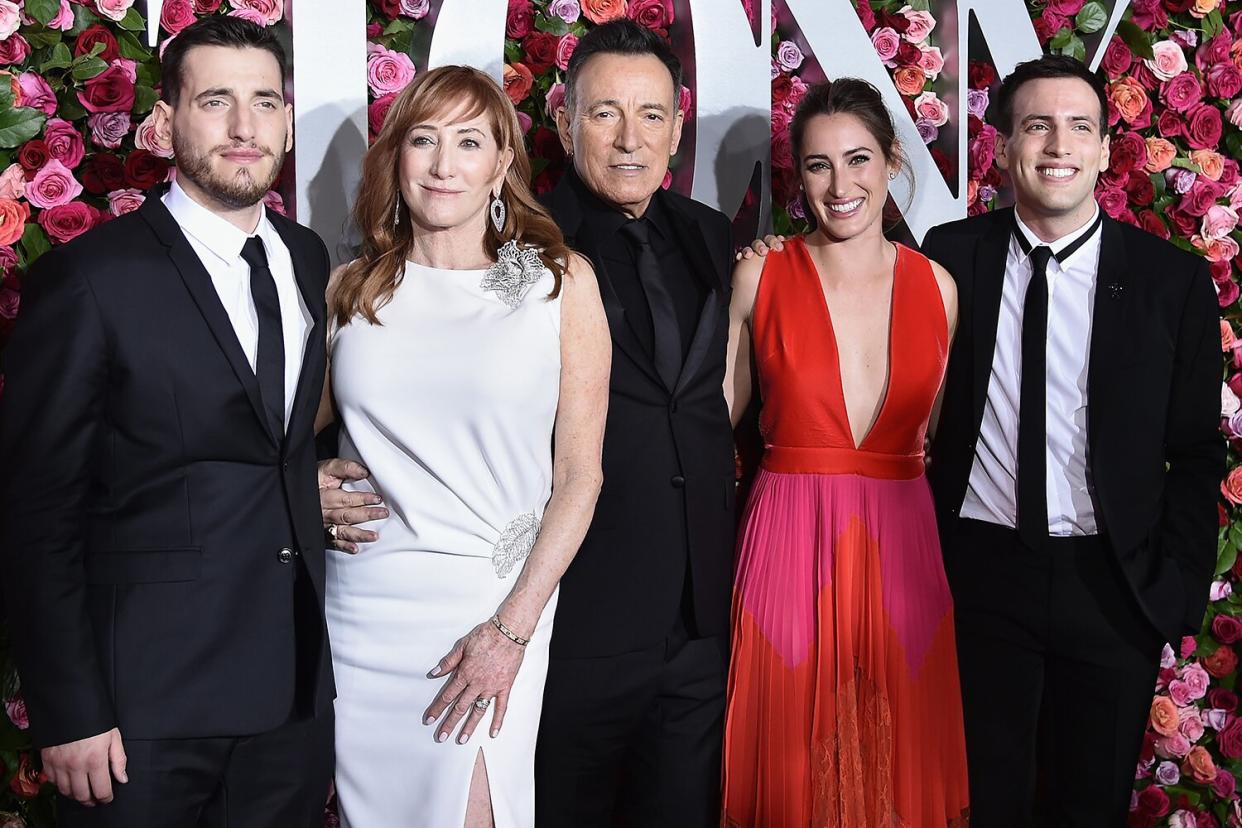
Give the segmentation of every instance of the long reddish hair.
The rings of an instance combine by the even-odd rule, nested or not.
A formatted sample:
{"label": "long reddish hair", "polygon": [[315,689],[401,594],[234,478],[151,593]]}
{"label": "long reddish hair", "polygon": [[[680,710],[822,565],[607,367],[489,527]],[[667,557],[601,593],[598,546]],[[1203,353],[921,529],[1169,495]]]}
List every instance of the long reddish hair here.
{"label": "long reddish hair", "polygon": [[555,276],[551,297],[558,295],[570,252],[557,225],[535,199],[529,185],[530,163],[515,110],[505,92],[488,75],[469,66],[444,66],[419,75],[393,102],[378,138],[365,155],[358,197],[352,211],[363,240],[359,256],[342,270],[333,293],[331,310],[341,327],[359,313],[373,324],[380,324],[376,312],[390,300],[401,278],[406,255],[413,240],[413,223],[401,201],[399,161],[403,145],[411,126],[434,119],[448,109],[468,102],[464,120],[486,114],[491,122],[493,135],[502,153],[507,148],[513,150],[513,161],[503,180],[500,195],[508,213],[502,231],[498,233],[489,219],[480,243],[489,259],[505,243],[513,239],[540,250],[540,258]]}

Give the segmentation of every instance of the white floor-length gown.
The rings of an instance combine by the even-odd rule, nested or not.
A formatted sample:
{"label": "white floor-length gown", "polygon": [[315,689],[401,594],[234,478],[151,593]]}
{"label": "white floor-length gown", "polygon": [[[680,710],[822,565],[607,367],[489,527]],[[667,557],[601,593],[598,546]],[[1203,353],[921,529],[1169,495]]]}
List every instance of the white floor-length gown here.
{"label": "white floor-length gown", "polygon": [[365,525],[381,535],[356,555],[328,552],[327,614],[336,678],[336,782],[343,825],[354,828],[455,827],[463,825],[471,773],[480,749],[485,759],[497,828],[534,824],[534,757],[556,597],[549,602],[525,651],[500,736],[490,738],[491,709],[466,745],[435,742],[436,727],[423,725],[420,717],[447,680],[426,677],[459,637],[491,617],[521,571],[552,489],[552,431],[560,391],[560,300],[546,298],[554,282],[548,271],[520,297],[484,287],[487,271],[447,271],[410,262],[391,301],[379,310],[380,326],[358,317],[333,334],[330,375],[342,424],[341,455],[364,463],[372,477],[352,488],[378,491],[391,516]]}

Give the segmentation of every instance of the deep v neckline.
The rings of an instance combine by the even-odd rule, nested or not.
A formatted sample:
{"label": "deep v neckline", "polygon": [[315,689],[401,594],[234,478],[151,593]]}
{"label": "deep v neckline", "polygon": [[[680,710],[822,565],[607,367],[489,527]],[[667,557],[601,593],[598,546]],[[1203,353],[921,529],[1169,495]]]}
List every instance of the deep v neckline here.
{"label": "deep v neckline", "polygon": [[811,266],[810,271],[814,276],[818,288],[825,319],[827,323],[827,332],[835,364],[837,396],[850,445],[856,451],[862,450],[876,430],[887,410],[892,384],[895,319],[898,273],[902,252],[900,244],[892,243],[895,252],[890,289],[887,340],[887,351],[885,359],[885,382],[878,409],[862,440],[857,440],[850,420],[848,404],[846,398],[838,343],[830,305],[822,276],[808,246],[803,242],[804,252]]}

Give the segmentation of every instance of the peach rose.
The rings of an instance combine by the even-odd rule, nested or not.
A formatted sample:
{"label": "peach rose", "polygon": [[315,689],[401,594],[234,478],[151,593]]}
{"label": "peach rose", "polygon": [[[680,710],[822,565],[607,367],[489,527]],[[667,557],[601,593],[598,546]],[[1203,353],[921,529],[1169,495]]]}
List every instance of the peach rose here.
{"label": "peach rose", "polygon": [[596,24],[602,24],[622,17],[626,14],[627,8],[626,0],[581,0],[582,13],[587,19]]}
{"label": "peach rose", "polygon": [[1154,173],[1162,172],[1170,167],[1173,160],[1176,156],[1176,146],[1166,139],[1154,136],[1150,136],[1145,139],[1147,150],[1147,162],[1145,168],[1147,172]]}
{"label": "peach rose", "polygon": [[30,210],[27,202],[0,198],[0,245],[11,245],[18,241],[23,235],[25,222],[30,217]]}
{"label": "peach rose", "polygon": [[533,85],[533,76],[529,68],[523,64],[516,62],[512,64],[506,64],[503,69],[503,86],[511,101],[516,105],[526,98],[529,94]]}
{"label": "peach rose", "polygon": [[1242,505],[1242,465],[1233,469],[1221,484],[1222,495],[1230,502],[1236,505]]}
{"label": "peach rose", "polygon": [[23,170],[19,164],[13,163],[0,174],[0,199],[9,199],[16,200],[24,195],[26,182]]}
{"label": "peach rose", "polygon": [[1129,76],[1124,76],[1109,87],[1108,96],[1124,120],[1131,124],[1144,111],[1149,104],[1148,96],[1142,85]]}
{"label": "peach rose", "polygon": [[1207,149],[1197,149],[1190,152],[1189,157],[1191,161],[1198,165],[1203,175],[1214,181],[1219,181],[1224,172],[1224,158],[1217,152]]}
{"label": "peach rose", "polygon": [[1230,323],[1224,319],[1220,319],[1221,342],[1222,352],[1227,352],[1231,350],[1237,341],[1236,335],[1233,330]]}
{"label": "peach rose", "polygon": [[1201,19],[1205,17],[1220,6],[1220,0],[1195,0],[1189,11],[1192,16]]}
{"label": "peach rose", "polygon": [[893,72],[894,85],[903,96],[912,97],[919,95],[923,90],[927,77],[923,69],[918,65],[900,67]]}
{"label": "peach rose", "polygon": [[1153,699],[1149,715],[1149,721],[1153,729],[1163,736],[1170,737],[1178,732],[1179,718],[1177,707],[1171,699],[1165,696],[1158,696]]}
{"label": "peach rose", "polygon": [[1210,754],[1203,746],[1194,746],[1183,761],[1182,770],[1183,774],[1189,774],[1197,782],[1201,784],[1210,784],[1216,778],[1216,768]]}

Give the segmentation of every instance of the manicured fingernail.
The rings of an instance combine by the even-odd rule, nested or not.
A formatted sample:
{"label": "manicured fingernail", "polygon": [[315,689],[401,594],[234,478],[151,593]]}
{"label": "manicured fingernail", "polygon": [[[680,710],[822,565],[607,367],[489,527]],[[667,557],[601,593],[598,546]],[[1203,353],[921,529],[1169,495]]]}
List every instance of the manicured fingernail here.
{"label": "manicured fingernail", "polygon": [[431,725],[434,721],[434,717],[430,716],[426,716],[423,720],[423,725]]}
{"label": "manicured fingernail", "polygon": [[437,742],[442,743],[448,738],[448,733],[441,732],[437,737]]}
{"label": "manicured fingernail", "polygon": [[428,675],[431,677],[438,677],[441,673],[441,668],[437,665],[430,670]]}
{"label": "manicured fingernail", "polygon": [[469,740],[469,736],[463,733],[459,736],[457,740],[458,744],[464,744]]}
{"label": "manicured fingernail", "polygon": [[490,734],[492,738],[496,738],[498,735],[498,730],[494,729],[490,731]]}

